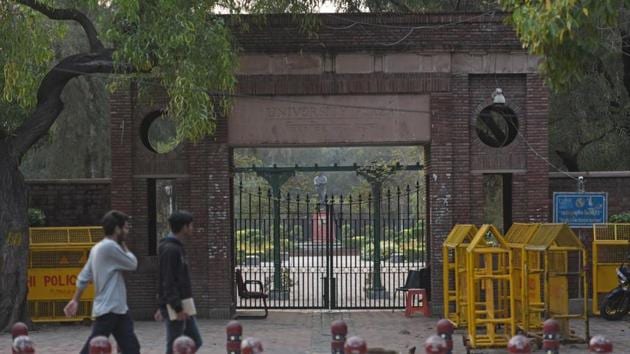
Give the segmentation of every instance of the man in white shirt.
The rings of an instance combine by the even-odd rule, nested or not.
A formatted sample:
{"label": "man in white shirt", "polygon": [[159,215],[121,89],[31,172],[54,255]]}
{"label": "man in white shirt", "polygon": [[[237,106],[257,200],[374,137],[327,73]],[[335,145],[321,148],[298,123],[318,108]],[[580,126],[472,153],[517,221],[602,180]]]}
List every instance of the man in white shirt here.
{"label": "man in white shirt", "polygon": [[123,354],[140,354],[140,346],[133,329],[133,323],[128,312],[126,289],[123,275],[123,271],[132,271],[137,269],[137,259],[128,249],[125,243],[126,237],[129,231],[129,217],[121,212],[113,210],[104,215],[102,222],[105,237],[91,249],[87,262],[77,278],[77,289],[73,297],[63,310],[68,318],[76,315],[80,298],[89,281],[94,283],[95,296],[93,302],[92,315],[95,319],[92,327],[92,331],[80,354],[88,354],[90,339],[97,336],[106,336],[113,335],[119,347]]}

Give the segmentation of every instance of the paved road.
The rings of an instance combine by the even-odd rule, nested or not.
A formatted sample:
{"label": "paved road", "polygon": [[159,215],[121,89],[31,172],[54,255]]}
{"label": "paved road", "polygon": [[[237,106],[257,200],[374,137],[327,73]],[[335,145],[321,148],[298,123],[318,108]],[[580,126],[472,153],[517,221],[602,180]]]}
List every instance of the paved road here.
{"label": "paved road", "polygon": [[[286,312],[271,312],[267,320],[241,320],[245,336],[254,336],[262,339],[266,353],[285,354],[319,354],[330,353],[330,323],[336,319],[343,319],[348,323],[350,335],[358,335],[365,338],[370,348],[381,347],[406,353],[409,347],[418,346],[430,335],[434,333],[436,318],[425,318],[420,316],[406,319],[400,311],[344,312]],[[40,325],[38,329],[32,331],[31,336],[35,343],[38,354],[60,354],[77,353],[89,332],[89,327],[78,325]],[[613,340],[616,353],[630,353],[630,321],[609,322],[594,318],[591,325],[591,334],[604,334]],[[136,331],[141,343],[143,354],[163,353],[164,339],[164,331],[161,323],[140,321],[136,323]],[[227,321],[217,320],[200,320],[200,327],[205,344],[198,353],[225,353],[225,332],[224,327]],[[562,346],[561,353],[578,354],[588,353],[584,345]],[[0,353],[10,353],[10,339],[8,334],[2,333],[0,337]],[[463,331],[457,330],[455,338],[455,353],[465,353],[462,343]],[[479,351],[476,353],[505,353],[505,351]],[[415,353],[423,353],[421,348]]]}

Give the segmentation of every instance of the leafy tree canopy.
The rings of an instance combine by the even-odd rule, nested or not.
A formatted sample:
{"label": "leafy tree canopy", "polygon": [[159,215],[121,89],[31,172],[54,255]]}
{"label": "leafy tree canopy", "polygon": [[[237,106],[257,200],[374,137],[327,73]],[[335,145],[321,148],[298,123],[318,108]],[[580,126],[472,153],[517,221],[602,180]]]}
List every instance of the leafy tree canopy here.
{"label": "leafy tree canopy", "polygon": [[[5,136],[14,132],[23,119],[25,114],[9,114],[13,111],[31,110],[47,87],[39,87],[45,76],[60,73],[80,74],[113,73],[113,85],[131,77],[160,84],[165,88],[170,99],[167,110],[178,123],[178,135],[195,140],[213,133],[217,111],[211,107],[225,107],[225,101],[207,93],[230,91],[235,83],[233,72],[235,57],[229,33],[222,19],[212,13],[219,4],[216,0],[202,1],[66,0],[16,0],[0,2],[0,67],[0,86],[2,90],[0,113],[1,128]],[[68,29],[67,21],[74,21],[82,25],[92,55],[72,61],[69,56],[54,64],[53,42],[62,40]],[[57,65],[51,72],[51,65]]]}
{"label": "leafy tree canopy", "polygon": [[624,8],[630,4],[629,0],[498,0],[504,9],[511,12],[510,21],[516,30],[521,41],[532,53],[544,57],[541,68],[551,87],[555,89],[565,89],[582,80],[587,74],[603,69],[605,56],[622,54],[624,33],[627,23],[619,22],[626,14]]}

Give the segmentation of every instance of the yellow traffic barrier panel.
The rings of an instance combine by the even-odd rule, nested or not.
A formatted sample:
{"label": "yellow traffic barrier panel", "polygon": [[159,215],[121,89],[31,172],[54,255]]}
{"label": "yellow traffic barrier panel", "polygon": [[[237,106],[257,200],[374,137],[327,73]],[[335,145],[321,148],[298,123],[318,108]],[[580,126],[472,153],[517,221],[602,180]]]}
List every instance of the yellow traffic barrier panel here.
{"label": "yellow traffic barrier panel", "polygon": [[[586,273],[583,266],[587,261],[587,255],[583,244],[567,224],[540,224],[523,249],[526,253],[525,271],[529,273],[543,273],[543,302],[539,302],[540,297],[533,292],[539,291],[538,285],[528,289],[531,295],[523,297],[527,300],[527,312],[522,315],[525,320],[525,327],[529,334],[542,340],[542,334],[543,318],[554,318],[560,323],[561,335],[564,342],[586,342],[589,338],[588,301],[588,287]],[[572,313],[569,304],[569,287],[572,283],[583,288],[582,301],[579,311]],[[571,329],[570,320],[578,320],[583,321],[584,337],[576,336],[576,331]],[[569,265],[569,257],[578,260],[578,264],[573,265],[573,270]],[[528,279],[540,280],[535,277]]]}
{"label": "yellow traffic barrier panel", "polygon": [[516,334],[515,320],[513,315],[514,311],[513,276],[511,257],[511,252],[505,240],[498,229],[492,225],[483,225],[475,235],[473,239],[467,247],[467,263],[468,314],[467,323],[468,333],[464,340],[468,349],[489,348],[505,348],[510,338]]}
{"label": "yellow traffic barrier panel", "polygon": [[444,317],[449,320],[456,326],[466,326],[467,311],[466,308],[467,304],[466,253],[466,249],[479,229],[475,225],[465,224],[459,224],[454,226],[443,244],[443,277],[444,299]]}
{"label": "yellow traffic barrier panel", "polygon": [[510,228],[505,236],[505,239],[512,253],[513,282],[515,309],[514,315],[517,327],[526,333],[535,330],[540,330],[542,327],[544,304],[543,295],[541,288],[542,269],[540,264],[541,260],[540,254],[536,253],[527,252],[525,248],[532,237],[538,229],[541,224],[514,223]]}
{"label": "yellow traffic barrier panel", "polygon": [[94,294],[92,285],[88,286],[83,295],[76,316],[67,319],[63,312],[63,308],[72,297],[76,288],[76,278],[86,261],[92,246],[104,237],[102,227],[58,227],[40,228],[30,228],[29,233],[30,244],[28,266],[28,282],[29,290],[27,299],[30,313],[33,322],[61,322],[89,320],[91,316],[91,311]]}
{"label": "yellow traffic barrier panel", "polygon": [[616,270],[621,264],[627,261],[627,257],[630,253],[630,224],[593,224],[592,262],[593,297],[592,306],[592,310],[593,314],[599,315],[601,303],[603,296],[618,285]]}

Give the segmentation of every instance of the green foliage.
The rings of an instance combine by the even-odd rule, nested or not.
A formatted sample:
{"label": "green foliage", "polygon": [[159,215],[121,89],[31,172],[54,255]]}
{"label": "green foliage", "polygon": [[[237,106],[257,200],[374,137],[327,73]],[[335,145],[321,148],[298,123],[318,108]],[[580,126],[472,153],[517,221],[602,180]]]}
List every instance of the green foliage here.
{"label": "green foliage", "polygon": [[396,236],[394,240],[395,242],[400,243],[419,242],[423,232],[422,226],[420,224],[414,227],[401,230]]}
{"label": "green foliage", "polygon": [[630,212],[625,212],[623,213],[612,215],[609,217],[609,221],[612,223],[630,223]]}
{"label": "green foliage", "polygon": [[[380,260],[388,260],[391,254],[397,252],[398,248],[399,248],[397,244],[391,241],[380,241]],[[374,256],[374,249],[373,244],[374,243],[370,242],[363,245],[361,249],[361,259],[368,261],[372,261]]]}
{"label": "green foliage", "polygon": [[[117,26],[111,26],[106,32],[106,38],[115,45],[116,51],[113,56],[118,63],[131,65],[157,78],[161,86],[165,88],[170,99],[166,111],[177,123],[177,133],[179,138],[186,138],[196,141],[214,132],[217,115],[226,112],[229,107],[228,102],[222,95],[207,95],[214,92],[224,93],[232,91],[235,81],[233,74],[236,61],[229,32],[222,19],[212,14],[216,1],[181,2],[177,1],[164,1],[154,2],[149,6],[139,6],[137,2],[120,0],[121,9],[115,14]],[[155,88],[151,81],[145,81],[143,88],[150,90]]]}
{"label": "green foliage", "polygon": [[[12,1],[1,1],[0,6],[0,65],[2,69],[0,73],[0,102],[11,103],[27,109],[33,107],[36,101],[37,88],[49,68],[50,64],[54,57],[53,41],[62,37],[64,32],[61,23],[48,21],[46,17],[39,13],[23,6],[18,6]],[[0,121],[9,119],[5,112],[0,111]],[[17,124],[10,124],[14,128]]]}
{"label": "green foliage", "polygon": [[343,242],[345,247],[351,249],[356,249],[361,247],[366,244],[368,240],[363,236],[354,236],[350,237],[344,237]]}
{"label": "green foliage", "polygon": [[370,180],[381,182],[386,180],[396,173],[394,166],[401,162],[394,160],[387,161],[381,160],[375,160],[364,166],[360,167],[356,172]]}
{"label": "green foliage", "polygon": [[352,225],[348,223],[346,223],[342,225],[340,229],[341,235],[338,235],[338,237],[341,237],[345,239],[350,238],[354,236],[353,234]]}
{"label": "green foliage", "polygon": [[41,209],[33,208],[29,208],[28,211],[28,216],[29,226],[34,227],[45,226],[46,224],[46,217],[44,213]]}
{"label": "green foliage", "polygon": [[[268,262],[273,261],[274,251],[273,237],[270,235],[264,235],[259,229],[255,229],[245,229],[237,230],[235,234],[236,250],[237,263],[241,263],[245,258],[246,256],[255,255],[260,256],[262,262]],[[287,238],[280,238],[280,246],[281,252],[290,252],[294,247],[294,242]]]}
{"label": "green foliage", "polygon": [[[109,1],[85,0],[45,0],[40,3],[56,8],[75,8],[90,14],[105,45],[114,47],[113,57],[120,75],[112,75],[114,88],[132,78],[139,81],[141,90],[154,91],[158,85],[165,89],[169,99],[166,109],[169,115],[177,124],[178,140],[185,138],[195,141],[214,133],[217,116],[227,112],[229,101],[225,93],[231,93],[235,84],[234,71],[236,58],[230,34],[222,18],[214,14],[218,1],[155,1],[113,0]],[[38,86],[53,64],[53,43],[63,38],[65,27],[58,21],[51,21],[43,15],[15,1],[2,1],[0,6],[0,65],[3,69],[0,75],[1,99],[6,103],[14,103],[29,109],[34,105]],[[14,129],[18,124],[3,122],[7,119],[3,111],[0,119],[5,130]],[[127,76],[129,68],[133,68],[136,74]],[[74,25],[73,30],[81,31],[80,27]]]}
{"label": "green foliage", "polygon": [[[287,290],[294,286],[296,283],[291,277],[291,272],[289,268],[281,268],[281,289],[283,290]],[[265,278],[264,287],[265,292],[269,292],[272,288],[274,281],[273,275]]]}
{"label": "green foliage", "polygon": [[559,89],[564,89],[579,81],[593,69],[593,57],[598,57],[616,47],[619,48],[620,39],[617,29],[622,6],[630,4],[629,0],[554,0],[538,1],[498,0],[504,9],[511,12],[510,22],[514,26],[523,45],[528,48],[531,53],[545,58],[541,63],[541,68],[552,88]]}
{"label": "green foliage", "polygon": [[253,229],[245,229],[237,230],[236,233],[236,240],[237,244],[248,242],[246,243],[254,243],[258,244],[263,241],[262,240],[261,233],[259,229],[255,229],[251,228]]}
{"label": "green foliage", "polygon": [[296,240],[301,241],[304,237],[304,233],[303,229],[301,225],[293,225],[293,226],[288,232],[287,236],[292,240]]}
{"label": "green foliage", "polygon": [[408,262],[417,262],[423,260],[424,254],[424,247],[421,243],[417,242],[410,242],[406,243],[400,243],[400,251],[403,255],[405,260]]}

